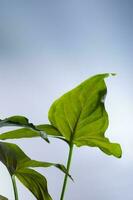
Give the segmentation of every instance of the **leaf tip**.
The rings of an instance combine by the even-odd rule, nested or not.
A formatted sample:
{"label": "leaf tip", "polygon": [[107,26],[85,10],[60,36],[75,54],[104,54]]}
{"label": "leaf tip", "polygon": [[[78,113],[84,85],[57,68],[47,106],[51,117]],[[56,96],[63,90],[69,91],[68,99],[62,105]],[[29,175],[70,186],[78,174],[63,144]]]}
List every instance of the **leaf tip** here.
{"label": "leaf tip", "polygon": [[114,73],[110,73],[111,76],[116,76],[118,74]]}
{"label": "leaf tip", "polygon": [[113,144],[114,147],[113,148],[114,154],[113,155],[118,158],[121,158],[122,156],[122,149],[120,145],[120,144],[114,143],[116,144]]}
{"label": "leaf tip", "polygon": [[118,74],[114,73],[106,73],[105,76],[105,78],[108,78],[110,76],[116,76]]}

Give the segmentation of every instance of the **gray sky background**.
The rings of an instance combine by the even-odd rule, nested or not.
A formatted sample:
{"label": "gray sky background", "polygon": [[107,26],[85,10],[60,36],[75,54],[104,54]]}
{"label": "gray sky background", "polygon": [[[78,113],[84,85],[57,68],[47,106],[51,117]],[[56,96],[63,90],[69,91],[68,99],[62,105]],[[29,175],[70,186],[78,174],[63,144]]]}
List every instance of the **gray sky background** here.
{"label": "gray sky background", "polygon": [[[47,113],[52,102],[61,95],[74,87],[82,81],[90,76],[98,73],[113,72],[117,73],[117,77],[112,77],[107,80],[108,92],[106,103],[107,110],[110,118],[110,125],[106,133],[111,141],[119,142],[122,146],[123,152],[123,158],[119,159],[103,154],[99,149],[86,147],[79,148],[75,148],[72,163],[71,173],[76,183],[69,182],[65,200],[124,200],[133,200],[133,194],[132,190],[133,184],[133,130],[132,126],[133,122],[133,93],[132,89],[133,81],[133,55],[133,0],[127,0],[58,0],[54,1],[50,0],[28,0],[18,1],[0,0],[0,74],[1,96],[1,114],[0,118],[18,114],[27,116],[35,124],[48,122]],[[60,162],[65,164],[68,150],[66,145],[60,141],[51,140],[51,146],[40,139],[11,140],[21,146],[25,152],[33,158],[47,161]],[[63,178],[63,174],[53,168],[37,170],[41,172],[48,178],[49,190],[54,200],[59,200]],[[10,200],[14,200],[10,178],[4,166],[0,163],[0,194],[7,196]],[[34,200],[35,198],[18,181],[18,187],[20,196],[20,200]]]}

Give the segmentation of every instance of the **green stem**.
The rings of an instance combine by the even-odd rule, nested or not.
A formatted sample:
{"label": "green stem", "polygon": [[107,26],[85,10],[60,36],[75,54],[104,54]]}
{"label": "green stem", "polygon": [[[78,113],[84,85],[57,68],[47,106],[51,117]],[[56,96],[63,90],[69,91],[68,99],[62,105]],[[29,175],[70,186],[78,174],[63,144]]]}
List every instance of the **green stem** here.
{"label": "green stem", "polygon": [[[69,173],[71,162],[73,150],[73,144],[71,144],[69,150],[69,152],[67,164],[67,174],[68,172]],[[64,198],[64,196],[66,188],[68,177],[68,175],[66,174],[64,178],[64,180],[61,194],[60,200],[63,200]]]}
{"label": "green stem", "polygon": [[11,176],[13,187],[14,192],[15,200],[20,200],[18,198],[17,185],[16,187],[15,175],[13,175]]}

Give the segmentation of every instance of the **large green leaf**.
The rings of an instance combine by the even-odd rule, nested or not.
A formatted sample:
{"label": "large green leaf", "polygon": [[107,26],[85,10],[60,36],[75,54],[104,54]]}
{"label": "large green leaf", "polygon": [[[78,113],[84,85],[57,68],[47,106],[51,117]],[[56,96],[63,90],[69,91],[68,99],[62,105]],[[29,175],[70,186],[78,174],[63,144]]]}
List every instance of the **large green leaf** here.
{"label": "large green leaf", "polygon": [[[63,172],[67,174],[68,174],[65,167],[63,165],[54,163],[31,160],[17,145],[10,143],[0,142],[0,160],[7,168],[11,176],[16,175],[21,181],[25,186],[27,180],[28,189],[32,191],[32,192],[35,196],[37,195],[36,193],[38,192],[38,197],[40,194],[40,189],[41,191],[41,196],[43,192],[44,194],[42,195],[47,196],[43,199],[49,200],[50,198],[50,197],[47,191],[47,184],[44,184],[42,190],[42,184],[40,187],[39,184],[46,183],[45,177],[44,177],[36,172],[33,171],[33,177],[35,178],[35,175],[40,178],[43,177],[40,181],[39,183],[38,181],[38,177],[37,179],[34,179],[34,184],[31,185],[31,188],[29,188],[30,186],[29,182],[31,182],[33,181],[31,177],[30,179],[32,173],[32,169],[31,171],[27,168],[32,167],[48,167],[52,166],[56,167]],[[29,175],[25,175],[27,174],[25,172],[29,173]],[[42,198],[38,199],[39,200],[43,200]],[[21,180],[25,180],[24,182]],[[38,191],[37,190],[38,187]],[[28,171],[25,171],[26,170]],[[25,177],[26,176],[28,177]]]}
{"label": "large green leaf", "polygon": [[[29,121],[26,117],[22,116],[14,116],[6,118],[4,120],[0,120],[0,127],[9,126],[14,126],[25,127],[25,130],[24,128],[19,130],[18,128],[19,134],[17,134],[16,133],[12,131],[8,132],[8,135],[7,133],[6,137],[9,136],[9,138],[4,138],[6,139],[10,139],[12,136],[12,138],[17,138],[18,135],[19,138],[28,137],[38,137],[40,136],[48,142],[49,142],[47,135],[44,131],[39,129],[39,127],[37,127],[31,123],[29,123]],[[27,132],[30,134],[28,136]],[[1,137],[0,139],[2,139],[2,134]],[[31,129],[31,133],[30,131]],[[29,133],[28,131],[29,130]],[[16,137],[15,136],[16,134]]]}
{"label": "large green leaf", "polygon": [[98,147],[107,154],[116,156],[117,157],[121,157],[122,152],[119,144],[115,143],[111,143],[105,136],[105,132],[108,127],[109,122],[107,112],[106,113],[104,102],[107,91],[106,85],[104,79],[104,78],[108,78],[109,74],[99,74],[88,79],[82,83],[77,87],[65,94],[54,102],[51,107],[49,111],[49,119],[51,123],[65,138],[70,144],[74,144],[78,146],[82,146],[85,145],[94,147]]}

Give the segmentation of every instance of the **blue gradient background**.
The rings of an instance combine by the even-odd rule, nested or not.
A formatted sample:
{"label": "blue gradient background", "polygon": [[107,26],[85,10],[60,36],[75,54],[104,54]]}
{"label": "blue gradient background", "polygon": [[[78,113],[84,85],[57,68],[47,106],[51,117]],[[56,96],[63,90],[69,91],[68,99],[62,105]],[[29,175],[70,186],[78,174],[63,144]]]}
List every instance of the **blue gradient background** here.
{"label": "blue gradient background", "polygon": [[[21,1],[19,0],[0,0],[0,74],[1,96],[1,118],[17,114],[26,115],[30,120],[36,124],[41,123],[47,123],[47,113],[50,106],[53,101],[65,92],[74,87],[82,81],[90,76],[98,73],[111,72],[117,73],[116,77],[109,78],[106,82],[108,87],[108,95],[106,101],[106,105],[110,120],[110,125],[106,134],[113,141],[121,143],[123,151],[123,156],[120,160],[103,154],[99,149],[86,147],[79,148],[75,148],[72,164],[71,173],[73,175],[75,182],[69,182],[65,200],[124,200],[133,200],[133,194],[132,190],[133,184],[133,130],[132,126],[133,120],[133,93],[132,88],[133,82],[132,75],[133,71],[132,67],[133,59],[133,0],[71,0],[66,1],[26,0]],[[67,146],[60,141],[51,140],[51,145],[46,144],[43,140],[39,139],[18,140],[12,141],[18,144],[33,158],[47,161],[60,162],[65,164],[68,150]],[[60,172],[53,168],[37,170],[41,172],[48,178],[49,190],[54,200],[59,200],[63,176]],[[10,200],[14,200],[10,178],[4,166],[0,163],[0,194],[7,196]],[[18,181],[20,200],[34,200],[35,198]]]}

